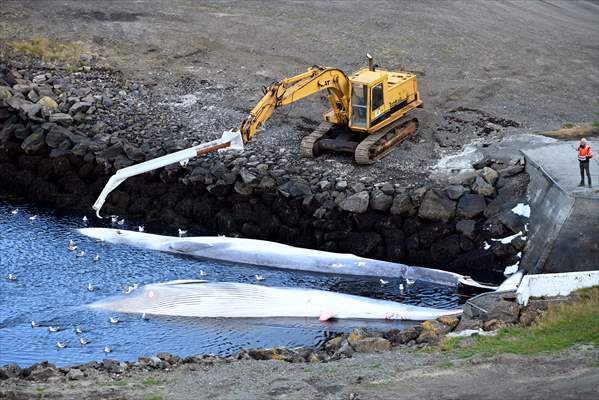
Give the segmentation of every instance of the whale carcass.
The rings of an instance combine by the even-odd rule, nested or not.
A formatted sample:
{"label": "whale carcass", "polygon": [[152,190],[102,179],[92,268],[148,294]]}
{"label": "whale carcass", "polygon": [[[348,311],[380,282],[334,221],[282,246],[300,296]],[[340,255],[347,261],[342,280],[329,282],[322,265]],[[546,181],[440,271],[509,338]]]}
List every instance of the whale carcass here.
{"label": "whale carcass", "polygon": [[479,287],[486,287],[467,277],[455,273],[432,269],[382,261],[360,257],[350,254],[342,254],[295,247],[268,241],[240,238],[220,237],[171,237],[132,231],[104,228],[83,228],[78,231],[84,235],[108,242],[129,245],[143,248],[216,260],[294,270],[324,273],[400,278],[423,281],[451,286],[465,285]]}
{"label": "whale carcass", "polygon": [[168,282],[147,285],[130,295],[113,297],[91,304],[91,307],[126,313],[137,313],[149,315],[160,315],[192,317],[260,318],[265,317],[312,317],[326,320],[330,318],[349,319],[427,320],[447,315],[459,315],[462,309],[447,310],[408,305],[391,301],[374,299],[353,295],[304,288],[270,287],[258,285],[228,282],[209,282],[201,280],[177,280]]}

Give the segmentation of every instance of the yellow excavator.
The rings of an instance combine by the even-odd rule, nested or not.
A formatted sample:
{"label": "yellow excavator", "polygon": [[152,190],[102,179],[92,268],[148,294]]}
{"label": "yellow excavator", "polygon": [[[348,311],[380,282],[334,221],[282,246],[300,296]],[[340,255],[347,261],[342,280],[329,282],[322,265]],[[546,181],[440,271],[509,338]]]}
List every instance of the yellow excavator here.
{"label": "yellow excavator", "polygon": [[368,67],[359,70],[349,77],[340,69],[315,66],[296,76],[279,81],[264,89],[264,95],[238,129],[225,131],[220,139],[215,140],[118,170],[110,179],[93,206],[97,216],[108,195],[127,178],[178,162],[185,165],[190,158],[201,156],[216,151],[243,150],[244,143],[250,141],[278,107],[291,104],[313,94],[326,90],[331,107],[324,115],[324,121],[313,132],[302,139],[300,150],[302,157],[314,157],[325,151],[352,153],[358,164],[371,164],[388,154],[397,145],[417,131],[418,119],[406,117],[407,112],[422,106],[415,75],[407,72],[379,70],[368,54]]}
{"label": "yellow excavator", "polygon": [[326,90],[331,109],[324,113],[324,120],[315,131],[302,139],[300,150],[302,157],[314,157],[325,151],[352,153],[358,164],[371,164],[384,156],[405,139],[415,133],[418,127],[418,120],[414,118],[403,118],[409,111],[422,106],[415,75],[407,72],[378,69],[371,56],[367,54],[369,67],[359,70],[349,77],[341,70],[334,68],[314,66],[301,74],[275,83],[264,89],[264,96],[241,124],[239,129],[244,142],[251,140],[257,133],[259,129],[271,116],[276,108],[291,104],[313,94]]}

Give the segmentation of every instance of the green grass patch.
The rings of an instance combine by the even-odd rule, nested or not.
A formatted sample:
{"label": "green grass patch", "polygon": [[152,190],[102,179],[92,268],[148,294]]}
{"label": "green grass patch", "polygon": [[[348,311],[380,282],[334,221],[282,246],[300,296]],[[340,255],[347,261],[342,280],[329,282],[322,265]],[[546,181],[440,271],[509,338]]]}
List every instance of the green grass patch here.
{"label": "green grass patch", "polygon": [[547,311],[536,324],[531,327],[521,327],[517,326],[500,329],[497,336],[477,336],[469,338],[447,338],[438,345],[437,350],[453,352],[459,356],[468,357],[478,354],[491,355],[502,353],[527,354],[534,354],[542,352],[555,352],[563,350],[577,344],[591,344],[599,349],[599,285],[592,288],[579,290],[574,293],[570,302],[550,306]]}
{"label": "green grass patch", "polygon": [[42,392],[43,392],[47,389],[45,388],[47,387],[39,386],[35,388],[36,391],[41,393]]}
{"label": "green grass patch", "polygon": [[161,383],[160,381],[152,377],[148,377],[148,378],[141,382],[146,386],[150,386],[157,385]]}
{"label": "green grass patch", "polygon": [[16,50],[30,55],[34,57],[39,58],[46,62],[52,61],[67,62],[79,62],[81,55],[84,53],[81,44],[77,42],[61,43],[56,42],[44,37],[38,37],[28,41],[11,41],[7,43]]}
{"label": "green grass patch", "polygon": [[369,367],[375,369],[381,368],[381,364],[379,363],[374,363]]}
{"label": "green grass patch", "polygon": [[163,397],[160,395],[154,394],[156,395],[148,395],[144,397],[144,400],[163,400]]}

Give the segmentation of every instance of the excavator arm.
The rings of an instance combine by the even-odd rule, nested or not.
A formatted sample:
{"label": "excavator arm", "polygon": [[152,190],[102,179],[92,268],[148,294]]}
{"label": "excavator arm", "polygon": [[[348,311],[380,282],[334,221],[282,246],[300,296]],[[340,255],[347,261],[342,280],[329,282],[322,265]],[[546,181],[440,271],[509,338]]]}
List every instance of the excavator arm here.
{"label": "excavator arm", "polygon": [[328,97],[335,119],[339,123],[346,123],[349,117],[351,90],[351,85],[348,77],[343,71],[333,68],[313,66],[304,73],[277,82],[264,89],[264,95],[241,125],[239,129],[244,142],[251,140],[256,134],[258,130],[271,116],[276,108],[290,104],[323,90],[328,90]]}

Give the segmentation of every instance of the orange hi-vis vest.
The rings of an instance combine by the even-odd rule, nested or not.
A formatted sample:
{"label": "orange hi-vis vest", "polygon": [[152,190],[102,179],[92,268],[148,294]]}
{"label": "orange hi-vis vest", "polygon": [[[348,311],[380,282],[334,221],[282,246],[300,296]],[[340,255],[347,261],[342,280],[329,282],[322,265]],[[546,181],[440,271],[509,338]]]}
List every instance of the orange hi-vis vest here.
{"label": "orange hi-vis vest", "polygon": [[586,161],[593,157],[592,151],[591,147],[587,144],[585,147],[579,146],[578,151],[578,160],[581,161]]}

